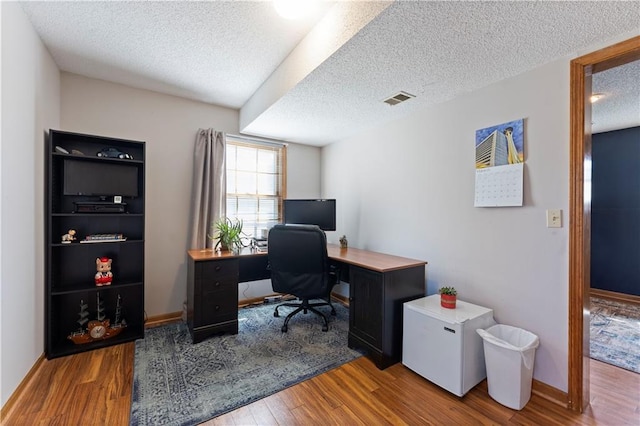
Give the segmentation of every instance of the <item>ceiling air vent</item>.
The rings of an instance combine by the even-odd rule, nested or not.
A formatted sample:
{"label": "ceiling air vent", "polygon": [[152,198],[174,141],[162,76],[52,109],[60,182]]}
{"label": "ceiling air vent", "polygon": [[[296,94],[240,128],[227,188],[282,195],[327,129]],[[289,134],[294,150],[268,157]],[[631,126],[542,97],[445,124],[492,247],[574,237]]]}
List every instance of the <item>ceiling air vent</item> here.
{"label": "ceiling air vent", "polygon": [[402,91],[384,100],[384,102],[392,106],[396,105],[403,102],[407,100],[415,97],[415,96],[408,93]]}

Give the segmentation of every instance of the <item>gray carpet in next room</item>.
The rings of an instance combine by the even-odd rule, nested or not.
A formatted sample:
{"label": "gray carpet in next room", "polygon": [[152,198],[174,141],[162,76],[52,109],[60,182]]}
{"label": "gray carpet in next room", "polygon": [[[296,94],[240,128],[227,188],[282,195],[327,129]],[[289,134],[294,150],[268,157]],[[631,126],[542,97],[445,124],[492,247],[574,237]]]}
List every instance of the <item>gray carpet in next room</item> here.
{"label": "gray carpet in next room", "polygon": [[590,357],[640,374],[640,306],[591,296],[590,345]]}

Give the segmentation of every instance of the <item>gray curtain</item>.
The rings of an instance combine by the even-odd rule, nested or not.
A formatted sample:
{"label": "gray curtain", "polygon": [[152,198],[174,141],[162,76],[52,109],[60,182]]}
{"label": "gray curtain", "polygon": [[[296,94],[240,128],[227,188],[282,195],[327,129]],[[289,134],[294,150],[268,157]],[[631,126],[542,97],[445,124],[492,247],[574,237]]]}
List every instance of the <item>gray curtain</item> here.
{"label": "gray curtain", "polygon": [[195,142],[193,183],[192,210],[193,217],[190,238],[190,248],[195,249],[213,248],[213,242],[209,237],[212,232],[212,225],[217,220],[226,215],[226,181],[225,158],[226,135],[213,129],[199,129]]}

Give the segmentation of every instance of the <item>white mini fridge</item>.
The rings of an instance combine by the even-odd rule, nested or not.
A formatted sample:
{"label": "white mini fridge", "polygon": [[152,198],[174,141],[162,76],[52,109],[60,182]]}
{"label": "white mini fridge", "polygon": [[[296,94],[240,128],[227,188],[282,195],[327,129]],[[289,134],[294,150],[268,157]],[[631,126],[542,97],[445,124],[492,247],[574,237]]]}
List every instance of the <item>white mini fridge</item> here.
{"label": "white mini fridge", "polygon": [[436,294],[404,303],[403,310],[403,340],[402,363],[409,368],[432,382],[458,396],[462,396],[486,377],[486,371],[482,339],[475,330],[479,328],[485,329],[495,324],[493,317],[493,310],[458,300],[455,310],[440,307],[440,295]]}

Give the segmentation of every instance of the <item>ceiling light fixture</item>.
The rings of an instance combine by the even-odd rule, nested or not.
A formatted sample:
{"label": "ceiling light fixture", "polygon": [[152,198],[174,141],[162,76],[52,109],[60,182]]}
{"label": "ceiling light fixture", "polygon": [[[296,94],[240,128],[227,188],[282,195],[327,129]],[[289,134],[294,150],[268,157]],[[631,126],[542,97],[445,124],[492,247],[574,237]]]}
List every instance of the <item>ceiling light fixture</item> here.
{"label": "ceiling light fixture", "polygon": [[314,9],[317,4],[316,0],[274,0],[274,6],[278,14],[283,18],[292,20],[302,18],[309,14]]}
{"label": "ceiling light fixture", "polygon": [[593,93],[590,97],[590,102],[593,103],[597,102],[598,101],[604,97],[604,94],[600,93]]}

